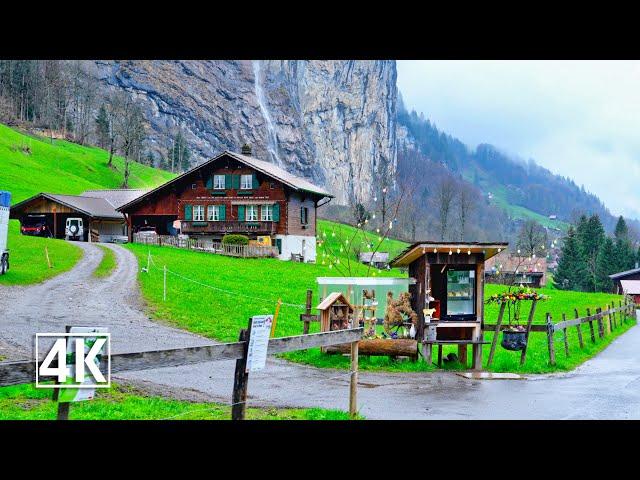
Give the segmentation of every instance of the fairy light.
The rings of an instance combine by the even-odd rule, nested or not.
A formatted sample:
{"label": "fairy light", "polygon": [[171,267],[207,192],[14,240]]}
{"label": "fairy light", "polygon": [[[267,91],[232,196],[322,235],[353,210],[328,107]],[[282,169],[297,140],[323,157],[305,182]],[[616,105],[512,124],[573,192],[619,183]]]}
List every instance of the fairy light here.
{"label": "fairy light", "polygon": [[373,214],[372,215],[372,219],[375,219],[376,217],[375,213]]}
{"label": "fairy light", "polygon": [[498,248],[497,252],[498,251],[499,254],[502,250],[501,248]]}
{"label": "fairy light", "polygon": [[453,253],[451,249],[450,248],[449,255],[451,256]]}
{"label": "fairy light", "polygon": [[433,251],[433,253],[437,253],[437,248],[434,248]]}
{"label": "fairy light", "polygon": [[469,254],[467,255],[471,255],[471,250],[469,249],[467,253]]}
{"label": "fairy light", "polygon": [[389,229],[392,229],[393,225],[393,224],[392,220],[390,223],[389,221]]}
{"label": "fairy light", "polygon": [[460,254],[461,251],[460,248],[457,248],[456,253],[459,254]]}

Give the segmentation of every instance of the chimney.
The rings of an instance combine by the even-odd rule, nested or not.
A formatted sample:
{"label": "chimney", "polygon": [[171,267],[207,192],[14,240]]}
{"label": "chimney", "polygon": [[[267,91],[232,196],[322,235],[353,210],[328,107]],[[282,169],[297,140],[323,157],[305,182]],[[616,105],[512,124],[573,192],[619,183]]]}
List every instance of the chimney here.
{"label": "chimney", "polygon": [[251,146],[249,144],[245,143],[242,147],[241,153],[244,155],[249,156],[251,156],[252,152]]}

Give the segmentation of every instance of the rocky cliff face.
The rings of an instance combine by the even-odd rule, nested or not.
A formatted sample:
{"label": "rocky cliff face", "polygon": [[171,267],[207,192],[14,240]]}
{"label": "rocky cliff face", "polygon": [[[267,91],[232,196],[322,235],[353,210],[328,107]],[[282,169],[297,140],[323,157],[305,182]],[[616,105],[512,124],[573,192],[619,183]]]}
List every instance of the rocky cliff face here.
{"label": "rocky cliff face", "polygon": [[194,154],[194,162],[200,162],[225,149],[238,151],[245,142],[251,144],[256,157],[272,161],[292,172],[306,177],[334,192],[339,203],[346,203],[350,198],[365,202],[386,182],[391,183],[396,170],[396,67],[394,61],[87,61],[86,68],[97,78],[105,89],[125,89],[142,101],[151,125],[150,136],[152,148],[165,154],[177,129],[182,129]]}

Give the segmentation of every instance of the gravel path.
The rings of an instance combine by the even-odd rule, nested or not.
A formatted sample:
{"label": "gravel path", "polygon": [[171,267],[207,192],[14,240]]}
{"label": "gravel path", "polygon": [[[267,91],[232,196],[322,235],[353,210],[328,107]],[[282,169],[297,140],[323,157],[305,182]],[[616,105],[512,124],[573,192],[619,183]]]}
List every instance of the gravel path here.
{"label": "gravel path", "polygon": [[[640,419],[640,328],[635,327],[614,342],[603,352],[568,375],[533,376],[526,380],[467,380],[449,372],[402,374],[361,372],[359,378],[358,403],[360,410],[367,418],[402,419]],[[106,325],[112,333],[112,350],[116,352],[182,347],[210,344],[210,340],[151,321],[144,313],[136,278],[138,265],[133,254],[120,246],[106,245],[116,253],[118,266],[109,278],[96,279],[91,276],[103,253],[94,245],[78,243],[86,254],[73,270],[39,285],[28,287],[0,287],[0,354],[12,359],[32,357],[33,334],[38,331],[60,332],[67,325]],[[308,367],[270,358],[266,370],[251,375],[249,383],[249,404],[255,406],[348,408],[349,377],[346,372]],[[126,373],[115,378],[140,385],[158,394],[173,395],[180,390],[180,397],[201,401],[206,399],[229,403],[233,381],[234,361],[222,361],[189,366]]]}

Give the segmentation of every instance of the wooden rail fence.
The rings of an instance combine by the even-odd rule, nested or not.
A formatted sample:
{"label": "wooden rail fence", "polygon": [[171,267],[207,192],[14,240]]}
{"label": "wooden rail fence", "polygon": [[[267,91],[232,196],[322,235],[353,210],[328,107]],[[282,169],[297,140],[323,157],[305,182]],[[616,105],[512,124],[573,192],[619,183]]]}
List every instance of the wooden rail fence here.
{"label": "wooden rail fence", "polygon": [[[245,371],[250,333],[250,328],[241,330],[239,342],[184,348],[111,354],[111,373],[117,373],[197,364],[207,362],[227,360],[236,360],[236,365],[232,398],[232,419],[240,420],[245,418],[248,381],[249,374]],[[358,343],[363,333],[363,328],[351,329],[269,339],[268,355],[333,345],[351,344],[352,353],[349,404],[350,416],[355,419],[357,412]],[[35,361],[13,361],[11,362],[0,362],[0,387],[13,385],[34,383],[36,370]]]}
{"label": "wooden rail fence", "polygon": [[192,238],[187,238],[171,235],[141,235],[136,232],[133,236],[134,243],[158,246],[169,246],[235,257],[248,258],[276,257],[279,255],[278,248],[274,246],[254,245],[231,245],[204,239]]}
{"label": "wooden rail fence", "polygon": [[[567,331],[572,328],[576,329],[579,348],[583,349],[585,345],[582,327],[585,323],[589,325],[589,334],[591,343],[597,343],[596,332],[598,339],[603,339],[614,331],[628,322],[630,318],[635,318],[635,311],[636,307],[631,297],[625,297],[624,301],[620,301],[616,307],[614,302],[603,309],[598,307],[593,315],[590,308],[586,309],[586,316],[580,318],[577,307],[573,313],[574,318],[567,319],[566,314],[562,313],[562,321],[554,324],[551,313],[545,313],[545,324],[532,324],[533,313],[529,314],[526,331],[527,343],[521,354],[521,366],[526,362],[526,353],[529,345],[528,338],[530,333],[546,333],[550,365],[556,365],[556,355],[554,334],[562,331],[562,341],[565,357],[570,357],[570,345]],[[498,332],[509,328],[501,323],[504,312],[504,305],[502,305],[496,324],[485,324],[482,330],[495,332],[493,338],[487,368],[492,364],[498,337]],[[536,302],[532,304],[531,312],[535,312]]]}

